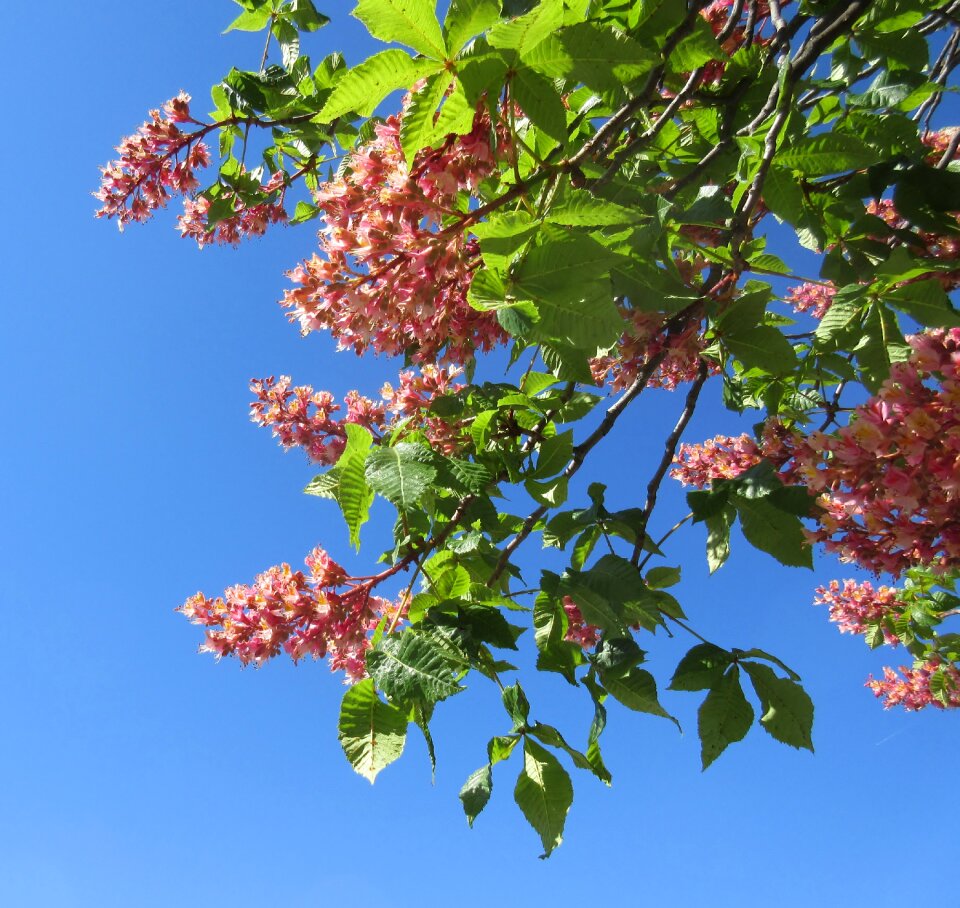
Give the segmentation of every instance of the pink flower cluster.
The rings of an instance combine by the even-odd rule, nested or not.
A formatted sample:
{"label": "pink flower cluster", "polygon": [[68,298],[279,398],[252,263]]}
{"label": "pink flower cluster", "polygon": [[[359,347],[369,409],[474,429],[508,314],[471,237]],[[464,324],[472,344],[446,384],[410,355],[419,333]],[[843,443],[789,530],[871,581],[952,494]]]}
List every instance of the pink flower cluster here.
{"label": "pink flower cluster", "polygon": [[385,383],[381,392],[386,408],[393,414],[396,421],[410,418],[412,427],[421,428],[434,450],[450,455],[460,452],[471,442],[467,421],[430,416],[431,403],[438,397],[457,392],[464,386],[453,381],[464,371],[458,366],[441,367],[434,365],[424,364],[419,371],[407,370],[399,374],[399,387],[395,389],[389,383]]}
{"label": "pink flower cluster", "polygon": [[102,168],[101,186],[95,196],[103,205],[96,213],[96,217],[117,218],[121,230],[128,222],[144,222],[156,209],[164,207],[172,194],[185,195],[199,185],[194,171],[209,165],[209,150],[198,137],[206,133],[206,128],[194,133],[182,132],[177,123],[193,122],[189,110],[190,96],[183,92],[163,106],[163,112],[151,109],[149,120],[142,124],[134,135],[124,138],[117,147],[119,157]]}
{"label": "pink flower cluster", "polygon": [[568,620],[568,628],[564,638],[568,642],[575,643],[585,650],[596,646],[600,638],[600,628],[585,622],[579,608],[571,597],[564,596],[561,603]]}
{"label": "pink flower cluster", "polygon": [[889,621],[902,614],[906,606],[898,597],[899,590],[886,586],[875,587],[869,582],[857,583],[850,579],[843,581],[843,586],[836,580],[831,581],[828,587],[818,587],[814,604],[828,605],[830,620],[836,623],[842,633],[865,634],[871,627],[880,626],[887,644],[894,646],[900,642],[899,638],[889,627]]}
{"label": "pink flower cluster", "polygon": [[876,395],[855,409],[848,424],[832,435],[817,431],[806,437],[785,432],[777,423],[768,424],[759,446],[745,435],[736,440],[722,436],[701,445],[681,445],[672,475],[686,484],[701,487],[718,478],[731,478],[765,457],[781,468],[781,477],[787,484],[804,484],[819,497],[818,527],[808,535],[845,560],[870,570],[898,576],[912,566],[926,565],[943,572],[960,566],[960,329],[928,331],[908,338],[913,351],[909,361],[893,364],[890,376]]}
{"label": "pink flower cluster", "polygon": [[876,396],[857,407],[849,423],[832,436],[814,432],[797,446],[792,465],[787,467],[786,478],[794,477],[820,496],[822,510],[818,527],[811,536],[841,557],[876,572],[888,572],[896,577],[912,565],[929,565],[941,571],[960,566],[960,329],[931,331],[908,338],[913,351],[909,361],[892,365],[891,374]]}
{"label": "pink flower cluster", "polygon": [[322,185],[314,192],[314,202],[322,211],[327,225],[319,234],[322,257],[315,254],[288,275],[296,286],[285,293],[282,303],[305,332],[328,328],[341,346],[361,353],[369,347],[387,354],[409,354],[418,364],[443,360],[460,364],[504,341],[506,336],[493,315],[472,309],[466,298],[475,268],[480,264],[478,244],[465,235],[460,195],[472,192],[493,169],[502,148],[491,145],[491,125],[486,113],[480,112],[469,135],[448,137],[439,148],[422,150],[408,169],[399,138],[402,117],[392,117],[377,126],[375,140],[351,154],[342,178]]}
{"label": "pink flower cluster", "polygon": [[[630,386],[650,359],[665,351],[665,355],[646,386],[672,390],[682,383],[693,381],[698,375],[701,354],[704,348],[699,323],[692,323],[683,331],[668,337],[665,330],[664,317],[659,314],[632,310],[624,312],[628,327],[617,345],[615,355],[593,358],[590,364],[594,380],[599,384],[610,384],[613,390],[623,390]],[[718,367],[711,366],[714,373]]]}
{"label": "pink flower cluster", "polygon": [[343,569],[318,547],[305,559],[310,575],[293,570],[286,564],[271,568],[258,576],[252,585],[237,585],[226,590],[223,597],[210,599],[199,593],[188,599],[178,610],[194,623],[206,627],[206,639],[199,649],[215,654],[217,658],[234,655],[244,664],[254,663],[259,665],[285,650],[295,661],[308,655],[318,658],[328,656],[331,670],[344,670],[351,681],[365,676],[365,654],[370,645],[369,636],[383,615],[397,606],[370,594],[370,584],[352,581]]}
{"label": "pink flower cluster", "polygon": [[750,436],[743,434],[737,437],[719,435],[700,444],[682,444],[674,460],[675,465],[669,474],[686,486],[692,486],[701,489],[718,479],[733,479],[761,461],[763,455],[760,448]]}
{"label": "pink flower cluster", "polygon": [[[925,134],[922,138],[923,143],[931,149],[931,153],[927,160],[934,165],[938,164],[942,157],[946,153],[954,139],[960,127],[948,127],[935,132]],[[951,161],[957,160],[960,156],[960,150],[954,150]]]}
{"label": "pink flower cluster", "polygon": [[332,415],[342,410],[328,391],[315,392],[311,386],[291,387],[292,379],[288,376],[281,376],[278,381],[271,376],[264,379],[251,381],[251,389],[257,398],[251,405],[251,419],[259,425],[271,427],[280,444],[285,448],[302,447],[310,459],[320,464],[333,464],[338,460],[346,444],[345,423],[356,423],[372,429],[382,426],[384,419],[384,407],[352,391],[346,396],[347,414],[344,420],[335,419]]}
{"label": "pink flower cluster", "polygon": [[791,289],[785,299],[792,305],[795,311],[803,313],[809,312],[816,320],[822,319],[830,307],[836,294],[836,287],[832,284],[816,284],[807,282]]}
{"label": "pink flower cluster", "polygon": [[182,237],[189,237],[195,240],[200,248],[214,242],[224,244],[237,245],[242,239],[263,235],[271,224],[284,223],[289,219],[284,206],[285,178],[283,172],[278,172],[259,188],[264,200],[252,205],[245,204],[236,194],[232,199],[234,213],[218,220],[211,227],[209,214],[212,202],[204,196],[184,200],[184,213],[178,217],[178,226]]}
{"label": "pink flower cluster", "polygon": [[[884,667],[884,677],[881,681],[871,678],[865,683],[876,696],[884,700],[883,707],[887,709],[902,705],[907,711],[917,711],[931,705],[939,709],[960,708],[960,673],[954,665],[941,664],[937,658],[933,658],[912,669],[900,665],[900,676],[890,667]],[[934,694],[931,688],[931,681],[938,675],[945,683],[942,699]]]}
{"label": "pink flower cluster", "polygon": [[435,398],[458,390],[463,386],[453,381],[463,370],[454,366],[424,365],[419,371],[409,370],[400,373],[398,387],[385,383],[382,389],[383,402],[374,401],[353,390],[345,395],[346,414],[342,420],[332,416],[342,409],[329,391],[316,391],[309,385],[293,387],[290,376],[253,380],[250,387],[256,398],[251,404],[251,419],[258,425],[271,428],[283,448],[302,447],[313,462],[329,466],[338,460],[346,444],[345,423],[362,425],[376,435],[404,421],[406,429],[422,430],[434,449],[448,455],[461,451],[470,441],[467,423],[461,420],[450,420],[430,415],[430,406]]}
{"label": "pink flower cluster", "polygon": [[[918,241],[909,247],[912,253],[921,257],[943,262],[956,262],[960,257],[960,233],[940,234],[920,230],[912,232]],[[904,231],[910,227],[908,221],[899,214],[891,200],[870,201],[866,212],[880,218],[893,230]],[[928,276],[937,278],[948,292],[960,287],[960,270],[952,270],[948,272],[933,272]],[[891,237],[887,241],[892,245],[902,243],[900,239]]]}

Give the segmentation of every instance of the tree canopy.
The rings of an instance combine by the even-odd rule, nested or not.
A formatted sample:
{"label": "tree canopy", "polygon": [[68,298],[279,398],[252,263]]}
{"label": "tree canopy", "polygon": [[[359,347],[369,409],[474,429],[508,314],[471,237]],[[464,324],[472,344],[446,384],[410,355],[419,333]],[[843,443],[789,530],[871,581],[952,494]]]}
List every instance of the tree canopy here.
{"label": "tree canopy", "polygon": [[[698,730],[704,769],[756,724],[780,743],[812,750],[813,705],[793,668],[761,649],[727,649],[703,637],[675,587],[693,546],[714,572],[728,562],[732,529],[787,567],[810,567],[815,544],[876,575],[876,583],[839,580],[811,592],[843,631],[862,635],[871,647],[900,646],[902,666],[868,682],[887,708],[960,707],[960,637],[943,626],[960,612],[960,319],[949,296],[960,284],[960,129],[940,127],[940,108],[960,57],[960,2],[932,0],[694,0],[454,0],[439,10],[432,0],[360,0],[352,12],[386,47],[353,66],[339,53],[311,62],[308,36],[329,22],[310,0],[236,0],[243,10],[228,28],[265,34],[258,68],[232,70],[211,90],[213,111],[205,118],[182,91],[122,142],[103,172],[98,215],[127,225],[180,198],[179,231],[200,245],[240,242],[283,223],[318,230],[319,249],[291,269],[282,304],[301,332],[329,331],[343,351],[403,357],[397,384],[343,400],[282,375],[253,381],[252,419],[323,469],[304,491],[334,503],[357,550],[375,497],[395,509],[394,543],[371,573],[353,577],[319,545],[299,570],[282,563],[214,598],[198,592],[179,609],[205,632],[202,650],[256,665],[276,656],[325,658],[348,681],[339,718],[339,741],[355,770],[370,780],[401,755],[410,726],[421,730],[433,761],[433,710],[483,677],[501,690],[505,716],[459,796],[471,824],[491,798],[494,766],[517,753],[514,798],[549,854],[560,842],[574,790],[566,765],[611,782],[600,748],[610,698],[637,712],[676,723],[646,658],[664,632],[690,634],[693,646],[671,673],[669,690],[700,695]],[[635,504],[612,510],[589,458],[625,413],[664,391],[676,391],[676,424],[655,446],[663,453],[648,476],[638,476],[628,448],[621,455]],[[560,729],[536,719],[510,655],[534,647],[538,671],[557,673],[594,706],[589,729]],[[682,439],[707,383],[719,385],[731,414],[755,413],[754,432],[685,444]],[[563,551],[567,567],[524,581],[515,553],[536,543]],[[686,513],[657,509],[667,480],[688,486]],[[578,473],[592,479],[584,498],[570,482]],[[815,254],[816,274],[796,270]]]}

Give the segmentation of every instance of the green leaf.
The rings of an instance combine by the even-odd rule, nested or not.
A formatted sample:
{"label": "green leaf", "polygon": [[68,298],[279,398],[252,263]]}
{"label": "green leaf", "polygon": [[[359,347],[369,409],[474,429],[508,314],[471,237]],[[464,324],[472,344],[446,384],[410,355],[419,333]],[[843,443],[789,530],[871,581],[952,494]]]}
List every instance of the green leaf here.
{"label": "green leaf", "polygon": [[488,742],[488,763],[476,771],[469,777],[459,793],[468,821],[471,828],[476,817],[484,808],[488,802],[492,792],[492,767],[503,760],[508,759],[520,739],[519,735],[497,736]]}
{"label": "green leaf", "polygon": [[920,324],[927,327],[952,327],[960,325],[960,316],[952,306],[949,298],[939,281],[934,278],[909,283],[889,291],[884,295],[884,299],[894,307],[904,312]]}
{"label": "green leaf", "polygon": [[488,32],[488,41],[492,47],[515,50],[522,57],[530,51],[541,41],[563,25],[563,0],[541,0],[538,4],[526,14],[519,16],[508,22],[500,21]]}
{"label": "green leaf", "polygon": [[708,531],[706,549],[708,567],[711,574],[717,570],[725,563],[729,556],[729,548],[730,532],[736,513],[732,506],[727,505],[717,513],[711,515],[704,520]]}
{"label": "green leaf", "polygon": [[676,72],[689,72],[700,66],[715,60],[722,60],[727,59],[727,55],[714,36],[710,27],[705,20],[697,18],[693,32],[679,42],[670,55],[669,60],[671,68]]}
{"label": "green leaf", "polygon": [[793,348],[780,331],[772,326],[760,325],[744,329],[723,337],[723,343],[736,358],[747,368],[759,368],[771,374],[780,375],[790,372],[796,363],[796,355]]}
{"label": "green leaf", "polygon": [[613,29],[592,23],[580,23],[562,29],[557,33],[549,35],[523,56],[524,63],[553,79],[571,79],[601,91],[617,89],[649,71],[657,62],[655,55],[637,41]]}
{"label": "green leaf", "polygon": [[412,165],[416,153],[430,144],[434,131],[434,116],[449,85],[449,77],[442,74],[437,74],[429,78],[423,87],[414,94],[403,117],[400,128],[400,143],[408,167]]}
{"label": "green leaf", "polygon": [[446,36],[446,43],[450,53],[455,54],[473,37],[485,31],[498,20],[500,13],[498,0],[452,0],[444,22],[444,29]]}
{"label": "green leaf", "polygon": [[265,28],[271,19],[272,13],[272,9],[268,6],[264,6],[258,9],[247,10],[242,13],[224,30],[224,34],[234,30],[249,31],[259,31]]}
{"label": "green leaf", "polygon": [[670,690],[695,691],[714,688],[719,684],[732,658],[729,652],[709,643],[702,643],[690,649],[677,666],[669,686]]}
{"label": "green leaf", "polygon": [[609,783],[610,777],[608,773],[601,774],[585,754],[569,745],[560,732],[555,727],[537,722],[530,729],[530,734],[546,745],[563,751],[569,756],[576,767],[592,773],[602,780]]}
{"label": "green leaf", "polygon": [[877,163],[879,156],[877,152],[852,136],[835,132],[830,132],[818,135],[805,137],[793,143],[777,154],[777,160],[780,167],[796,170],[807,176],[821,176],[853,170],[860,170]]}
{"label": "green leaf", "polygon": [[304,493],[320,497],[332,499],[336,499],[339,486],[339,479],[335,468],[325,473],[317,476],[303,489]]}
{"label": "green leaf", "polygon": [[742,740],[752,724],[754,717],[753,709],[745,697],[740,683],[738,666],[732,666],[707,696],[698,712],[698,730],[701,741],[701,757],[704,770],[732,743]]}
{"label": "green leaf", "polygon": [[379,689],[392,700],[404,703],[434,703],[465,690],[454,679],[455,664],[451,663],[446,654],[425,637],[408,628],[400,635],[386,636],[381,639],[376,648],[369,650],[366,657],[368,671]]}
{"label": "green leaf", "polygon": [[563,143],[567,140],[566,108],[554,83],[534,70],[526,67],[520,67],[514,74],[510,83],[512,97],[521,108],[532,123],[558,142]]}
{"label": "green leaf", "polygon": [[315,31],[329,23],[329,18],[318,12],[312,0],[291,0],[288,11],[289,16],[301,30],[309,32]]}
{"label": "green leaf", "polygon": [[634,668],[624,674],[613,674],[601,671],[601,681],[608,692],[617,700],[632,710],[667,718],[680,728],[679,722],[663,708],[659,701],[655,678],[644,669]]}
{"label": "green leaf", "polygon": [[749,498],[739,495],[735,499],[744,535],[751,544],[774,557],[784,565],[812,568],[812,550],[804,535],[801,522],[796,516],[779,509],[763,498]]}
{"label": "green leaf", "polygon": [[425,492],[430,488],[437,475],[437,469],[430,463],[431,451],[423,445],[403,442],[391,447],[379,447],[368,455],[366,463],[366,478],[372,488],[403,510],[408,510],[416,506]]}
{"label": "green leaf", "polygon": [[321,122],[329,122],[352,111],[362,117],[369,117],[385,97],[395,90],[408,88],[418,80],[441,70],[443,64],[424,59],[414,60],[404,51],[397,49],[389,49],[376,54],[347,72],[336,84],[319,115]]}
{"label": "green leaf", "polygon": [[814,712],[813,703],[802,687],[793,680],[778,677],[768,666],[757,663],[743,662],[742,666],[749,674],[763,711],[760,721],[763,728],[777,740],[796,748],[805,748],[813,752],[811,735]]}
{"label": "green leaf", "polygon": [[366,429],[358,425],[348,423],[345,427],[347,438],[347,445],[335,467],[337,478],[336,498],[348,527],[351,543],[359,552],[360,544],[359,535],[360,527],[368,520],[370,507],[374,497],[365,477],[365,465],[367,454],[372,443],[372,437]]}
{"label": "green leaf", "polygon": [[544,849],[542,857],[546,857],[561,843],[565,819],[573,800],[573,789],[569,776],[557,759],[527,736],[524,741],[524,767],[518,778],[514,794],[515,800],[527,820],[539,835]]}
{"label": "green leaf", "polygon": [[502,702],[513,723],[513,731],[519,731],[527,727],[530,707],[529,702],[518,682],[505,688],[502,694]]}
{"label": "green leaf", "polygon": [[587,226],[594,227],[631,224],[637,222],[641,216],[637,211],[604,199],[599,198],[584,190],[571,189],[563,193],[551,206],[544,217],[546,221],[567,226]]}
{"label": "green leaf", "polygon": [[660,566],[650,569],[645,578],[645,582],[650,589],[658,590],[668,588],[679,582],[681,578],[681,567]]}
{"label": "green leaf", "polygon": [[360,0],[351,14],[365,24],[370,34],[386,42],[396,42],[405,44],[426,56],[442,60],[446,55],[446,46],[436,14],[435,0]]}
{"label": "green leaf", "polygon": [[349,688],[342,701],[339,719],[339,739],[345,754],[355,771],[372,782],[381,770],[401,756],[406,738],[407,719],[403,711],[380,700],[371,679],[366,679]]}
{"label": "green leaf", "polygon": [[535,301],[541,318],[538,329],[557,340],[568,342],[583,349],[607,347],[617,340],[623,329],[623,320],[614,303],[608,275],[610,266],[617,260],[617,255],[584,233],[573,233],[568,236],[548,241],[532,250],[514,274],[514,283],[519,294]]}

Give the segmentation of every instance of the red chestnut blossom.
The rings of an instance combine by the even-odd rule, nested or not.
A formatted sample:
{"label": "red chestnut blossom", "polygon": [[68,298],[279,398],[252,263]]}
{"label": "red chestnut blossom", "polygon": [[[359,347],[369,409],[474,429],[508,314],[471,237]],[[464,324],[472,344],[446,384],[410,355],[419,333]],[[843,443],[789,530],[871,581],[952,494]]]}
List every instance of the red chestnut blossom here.
{"label": "red chestnut blossom", "polygon": [[564,596],[561,603],[568,620],[568,628],[564,638],[566,641],[574,643],[585,649],[594,648],[600,640],[600,628],[585,622],[579,608],[571,597]]}
{"label": "red chestnut blossom", "polygon": [[206,627],[206,638],[200,649],[220,657],[234,655],[244,664],[260,664],[284,651],[296,661],[308,655],[318,658],[329,657],[330,670],[344,670],[349,680],[358,680],[365,675],[365,652],[370,646],[369,637],[384,613],[395,609],[391,603],[370,594],[370,583],[353,583],[342,568],[318,547],[305,559],[312,573],[310,579],[285,563],[259,574],[251,586],[237,585],[226,590],[223,597],[210,599],[199,593],[189,599],[178,609],[194,623]]}
{"label": "red chestnut blossom", "polygon": [[[928,132],[922,138],[922,142],[933,150],[927,159],[929,163],[936,165],[951,146],[960,127],[949,127],[932,133]],[[960,150],[955,148],[950,160],[954,161],[960,158]]]}
{"label": "red chestnut blossom", "polygon": [[887,644],[896,646],[900,641],[899,637],[886,626],[885,619],[898,617],[907,606],[898,597],[900,590],[886,586],[881,586],[875,589],[870,582],[857,583],[850,579],[843,581],[843,586],[836,580],[831,581],[827,588],[821,586],[816,591],[815,604],[823,604],[829,607],[830,620],[836,623],[842,633],[864,634],[873,626],[880,625]]}
{"label": "red chestnut blossom", "polygon": [[[945,234],[936,234],[920,230],[910,232],[914,239],[909,251],[923,258],[946,262],[956,262],[960,257],[960,232]],[[867,213],[881,218],[892,230],[900,231],[900,238],[889,237],[886,241],[891,245],[899,245],[910,226],[909,222],[898,213],[892,200],[871,201],[867,207]],[[960,269],[947,272],[932,272],[930,277],[936,277],[948,291],[960,288]]]}
{"label": "red chestnut blossom", "polygon": [[437,397],[456,392],[464,386],[452,381],[464,371],[456,366],[441,367],[425,364],[418,373],[412,370],[407,370],[399,374],[399,386],[396,390],[389,383],[385,383],[381,392],[387,407],[398,420],[411,418],[412,424],[422,428],[433,449],[448,455],[458,453],[470,442],[469,427],[467,421],[447,419],[429,415],[430,406]]}
{"label": "red chestnut blossom", "polygon": [[[930,705],[940,709],[960,707],[960,673],[954,665],[941,664],[938,659],[934,658],[912,669],[900,665],[900,677],[893,669],[885,667],[883,680],[876,680],[871,677],[866,683],[878,698],[883,698],[885,710],[901,704],[907,711],[918,711]],[[943,701],[931,691],[931,680],[938,676],[943,679],[945,689],[942,694]]]}
{"label": "red chestnut blossom", "polygon": [[272,376],[265,379],[251,381],[251,389],[258,397],[251,405],[251,419],[261,426],[270,426],[283,448],[302,447],[310,458],[319,464],[331,464],[337,461],[346,444],[346,434],[342,421],[331,417],[341,409],[329,392],[315,392],[311,386],[290,387],[292,378],[283,375],[276,382]]}
{"label": "red chestnut blossom", "polygon": [[822,319],[830,307],[836,294],[836,287],[832,284],[816,284],[807,282],[791,289],[786,297],[786,301],[792,304],[795,311],[803,313],[808,312],[817,320]]}
{"label": "red chestnut blossom", "polygon": [[101,188],[94,196],[104,204],[96,213],[97,217],[117,218],[121,230],[128,222],[144,222],[158,208],[164,207],[172,194],[185,195],[200,185],[193,172],[210,164],[208,148],[197,138],[207,130],[196,133],[183,133],[176,123],[193,122],[189,113],[190,96],[183,92],[163,106],[163,114],[158,110],[149,111],[150,119],[143,124],[134,135],[124,138],[116,149],[120,157],[102,168]]}
{"label": "red chestnut blossom", "polygon": [[886,572],[897,576],[913,565],[929,565],[940,572],[960,565],[960,329],[930,331],[907,339],[914,350],[908,362],[894,364],[889,378],[874,397],[855,409],[849,424],[832,436],[815,431],[796,448],[794,460],[785,475],[804,482],[819,497],[823,510],[813,537],[839,556],[876,572]]}
{"label": "red chestnut blossom", "polygon": [[669,474],[686,486],[703,488],[718,479],[733,479],[761,461],[763,455],[760,448],[752,438],[745,434],[737,437],[719,435],[700,444],[682,444],[674,460],[675,465]]}
{"label": "red chestnut blossom", "polygon": [[327,226],[319,233],[322,256],[314,255],[289,274],[296,287],[285,292],[283,303],[304,332],[329,329],[341,347],[361,353],[368,347],[388,354],[408,354],[417,362],[464,362],[504,341],[506,336],[493,315],[472,309],[466,297],[475,268],[480,265],[479,247],[456,221],[445,227],[450,218],[462,217],[459,194],[472,191],[493,170],[499,150],[491,146],[489,117],[480,112],[469,135],[448,137],[439,148],[420,151],[408,169],[400,144],[401,117],[392,117],[376,127],[376,138],[350,155],[342,178],[322,185],[314,193],[314,202],[323,212]]}
{"label": "red chestnut blossom", "polygon": [[219,220],[211,227],[209,220],[210,200],[202,196],[184,201],[184,213],[178,217],[178,226],[182,237],[192,237],[201,248],[213,242],[236,245],[243,239],[264,234],[269,225],[286,222],[288,218],[284,205],[284,174],[279,172],[259,188],[266,199],[255,205],[248,206],[235,195],[232,200],[234,214]]}
{"label": "red chestnut blossom", "polygon": [[[648,386],[672,390],[682,383],[695,380],[699,372],[700,356],[704,348],[699,323],[694,322],[681,332],[667,337],[664,328],[664,318],[660,314],[631,310],[623,312],[628,322],[627,329],[617,345],[613,355],[594,358],[590,364],[594,380],[599,384],[609,383],[613,390],[623,390],[630,386],[650,359],[666,349],[666,354],[648,382]],[[717,372],[717,366],[711,363],[711,372]]]}

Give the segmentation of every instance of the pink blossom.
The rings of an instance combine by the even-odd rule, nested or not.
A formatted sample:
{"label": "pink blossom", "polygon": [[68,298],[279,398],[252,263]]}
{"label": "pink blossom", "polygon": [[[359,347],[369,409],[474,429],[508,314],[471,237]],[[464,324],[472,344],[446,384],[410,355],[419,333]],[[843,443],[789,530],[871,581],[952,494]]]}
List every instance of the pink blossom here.
{"label": "pink blossom", "polygon": [[194,133],[181,132],[176,123],[193,122],[189,113],[190,96],[182,92],[163,106],[163,114],[158,110],[149,111],[150,119],[141,125],[136,133],[123,139],[116,149],[120,157],[101,168],[101,186],[95,196],[103,205],[96,213],[97,217],[116,218],[121,229],[128,223],[145,221],[158,208],[164,207],[172,194],[185,195],[199,186],[195,171],[209,165],[209,151],[198,138],[206,132],[206,127]]}
{"label": "pink blossom", "polygon": [[289,274],[295,286],[284,294],[283,304],[305,332],[329,329],[341,348],[410,355],[416,363],[464,362],[502,342],[507,338],[493,315],[472,309],[466,297],[475,270],[480,264],[479,248],[458,223],[445,226],[451,217],[464,217],[461,196],[472,194],[482,179],[491,173],[502,147],[492,147],[490,118],[481,110],[469,135],[448,137],[438,148],[422,150],[408,169],[399,139],[402,114],[376,126],[376,138],[350,155],[341,178],[321,185],[314,193],[315,204],[322,210],[326,224],[319,234],[321,255],[314,255]]}
{"label": "pink blossom", "polygon": [[568,620],[568,628],[564,638],[566,641],[574,643],[586,650],[596,646],[600,638],[600,628],[585,622],[579,608],[571,597],[564,596],[561,603]]}
{"label": "pink blossom", "polygon": [[[900,665],[900,676],[890,667],[884,668],[884,678],[880,680],[869,678],[866,684],[876,696],[883,699],[885,710],[898,705],[909,711],[917,711],[931,705],[939,709],[960,707],[960,673],[954,665],[942,664],[936,657],[911,669]],[[931,681],[936,675],[940,677],[945,685],[940,699],[931,689]]]}
{"label": "pink blossom", "polygon": [[684,485],[703,488],[718,479],[730,479],[735,478],[751,467],[759,463],[762,458],[761,450],[754,440],[744,433],[739,437],[717,436],[701,444],[682,444],[674,460],[675,465],[669,474]]}
{"label": "pink blossom", "polygon": [[365,654],[370,645],[370,636],[385,612],[394,612],[397,606],[370,594],[370,584],[354,581],[323,549],[317,548],[306,559],[311,578],[285,564],[271,568],[257,576],[252,586],[238,585],[227,589],[222,597],[210,599],[200,593],[188,599],[178,610],[192,622],[206,628],[206,636],[200,651],[213,653],[216,657],[235,656],[244,664],[254,663],[258,666],[283,651],[297,661],[307,655],[317,658],[328,657],[331,670],[344,670],[349,680],[358,680],[365,675]]}
{"label": "pink blossom", "polygon": [[791,304],[796,312],[808,312],[816,319],[822,319],[830,307],[836,294],[836,287],[832,284],[816,284],[808,282],[792,288],[787,295],[786,300]]}
{"label": "pink blossom", "polygon": [[844,581],[842,588],[837,580],[831,581],[828,587],[819,587],[816,591],[815,604],[823,604],[829,607],[830,620],[836,623],[842,633],[865,634],[871,627],[880,626],[886,642],[891,645],[898,645],[900,639],[888,626],[891,621],[901,615],[906,606],[898,597],[900,592],[895,588],[884,586],[875,589],[870,582],[857,583],[849,579]]}

